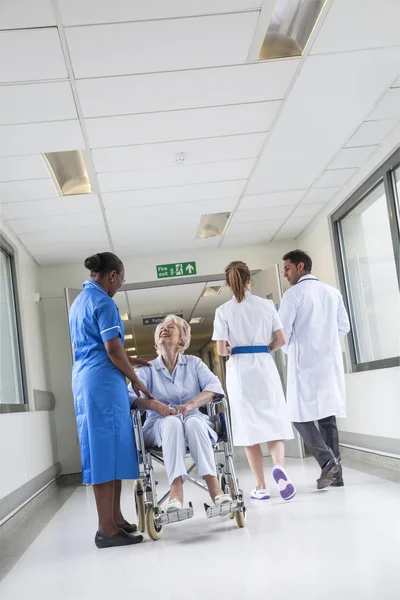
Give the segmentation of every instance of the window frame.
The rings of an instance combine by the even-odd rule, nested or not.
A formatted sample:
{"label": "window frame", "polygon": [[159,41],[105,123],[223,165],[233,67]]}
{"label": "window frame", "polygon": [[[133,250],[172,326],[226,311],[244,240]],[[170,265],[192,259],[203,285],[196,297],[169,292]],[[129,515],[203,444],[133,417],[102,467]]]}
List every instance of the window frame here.
{"label": "window frame", "polygon": [[7,256],[9,260],[11,279],[11,283],[13,294],[13,305],[15,316],[17,339],[17,353],[19,360],[21,378],[22,398],[23,402],[16,404],[5,404],[0,403],[0,413],[12,413],[29,411],[29,401],[27,381],[24,348],[22,330],[22,323],[19,298],[17,280],[17,273],[14,248],[5,238],[0,230],[0,245],[1,249]]}
{"label": "window frame", "polygon": [[352,327],[348,336],[348,344],[353,372],[361,372],[378,369],[400,366],[400,356],[365,362],[357,362],[354,321],[348,295],[349,291],[345,267],[345,249],[342,239],[341,220],[359,204],[363,201],[368,194],[381,183],[383,183],[385,194],[396,270],[399,290],[400,293],[400,221],[397,209],[394,185],[394,169],[400,167],[400,147],[398,147],[390,157],[354,192],[350,196],[331,216],[331,225],[337,269],[338,269],[339,282],[346,308],[348,312]]}

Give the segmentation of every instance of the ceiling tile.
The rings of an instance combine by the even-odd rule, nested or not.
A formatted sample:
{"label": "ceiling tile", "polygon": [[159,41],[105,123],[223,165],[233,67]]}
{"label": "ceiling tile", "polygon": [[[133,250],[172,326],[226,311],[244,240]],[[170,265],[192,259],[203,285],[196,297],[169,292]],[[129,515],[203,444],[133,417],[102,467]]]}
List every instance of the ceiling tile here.
{"label": "ceiling tile", "polygon": [[247,133],[258,133],[269,129],[276,115],[280,102],[270,102],[198,109],[147,114],[87,119],[85,121],[91,147],[94,148],[169,141],[222,136]]}
{"label": "ceiling tile", "polygon": [[34,7],[32,7],[32,0],[4,0],[0,2],[0,19],[1,29],[9,29],[50,27],[56,24],[55,18],[51,2],[51,0],[35,0]]}
{"label": "ceiling tile", "polygon": [[390,119],[400,119],[400,88],[391,88],[387,92],[368,116],[366,120],[369,121],[373,120]]}
{"label": "ceiling tile", "polygon": [[[64,258],[64,262],[76,262],[71,260],[71,256],[78,256],[80,264],[83,264],[85,258],[95,253],[99,252],[99,245],[95,242],[90,242],[80,241],[72,246],[70,241],[54,244],[47,244],[29,245],[29,250],[38,262],[41,262],[42,257],[47,259],[53,255],[58,260]],[[108,251],[111,249],[106,245],[101,245],[101,251]]]}
{"label": "ceiling tile", "polygon": [[258,18],[258,12],[245,13],[193,18],[174,19],[168,20],[74,27],[66,29],[67,42],[76,78],[145,73],[239,64],[245,62]]}
{"label": "ceiling tile", "polygon": [[276,207],[283,206],[292,206],[297,204],[305,194],[306,190],[295,190],[297,191],[282,192],[266,194],[260,194],[248,196],[244,196],[240,204],[239,210]]}
{"label": "ceiling tile", "polygon": [[9,182],[5,182],[1,184],[2,203],[9,203],[21,202],[27,200],[39,200],[49,198],[56,198],[58,194],[52,179],[48,177],[47,179],[42,179],[19,181]]}
{"label": "ceiling tile", "polygon": [[312,218],[308,217],[301,217],[293,218],[295,217],[290,217],[282,227],[281,231],[298,231],[299,233],[311,222]]}
{"label": "ceiling tile", "polygon": [[211,182],[241,179],[249,178],[248,177],[254,164],[255,159],[244,159],[231,161],[210,163],[197,165],[177,165],[170,167],[159,169],[151,169],[139,171],[125,171],[114,173],[99,173],[98,178],[101,191],[106,192],[166,187]]}
{"label": "ceiling tile", "polygon": [[19,234],[19,238],[28,248],[32,245],[41,245],[48,244],[54,247],[48,251],[56,251],[59,244],[72,243],[77,246],[83,243],[85,244],[92,243],[93,245],[98,244],[99,249],[109,245],[104,223],[95,225],[97,227],[87,226],[79,226],[65,227],[62,229],[56,229],[45,231],[42,230],[29,233]]}
{"label": "ceiling tile", "polygon": [[77,84],[84,117],[99,117],[103,116],[153,112],[222,105],[227,105],[269,100],[278,100],[283,98],[298,66],[298,60],[267,62],[229,67],[140,75],[80,80]]}
{"label": "ceiling tile", "polygon": [[245,246],[255,246],[269,243],[273,239],[274,235],[269,233],[265,233],[263,234],[227,235],[222,242],[221,247],[226,248],[239,248]]}
{"label": "ceiling tile", "polygon": [[50,216],[32,218],[13,220],[9,220],[9,225],[17,235],[44,232],[52,232],[61,231],[78,226],[79,228],[86,227],[95,229],[104,227],[104,223],[102,214],[98,208],[98,212],[92,212],[76,214],[69,214]]}
{"label": "ceiling tile", "polygon": [[399,45],[399,35],[398,24],[400,20],[400,3],[395,0],[385,2],[384,11],[381,3],[374,0],[335,0],[331,6],[317,38],[310,53],[331,53]]}
{"label": "ceiling tile", "polygon": [[247,238],[252,235],[256,237],[263,236],[266,238],[271,237],[275,234],[284,223],[285,219],[273,220],[261,222],[248,222],[240,223],[233,220],[224,237],[245,237]]}
{"label": "ceiling tile", "polygon": [[4,57],[12,57],[12,60],[2,60],[0,67],[0,82],[12,82],[67,78],[67,72],[57,28],[50,28],[28,29],[0,31],[0,55]]}
{"label": "ceiling tile", "polygon": [[338,187],[330,187],[327,188],[312,189],[307,193],[302,201],[302,204],[306,204],[325,203],[329,202],[335,195],[340,188]]}
{"label": "ceiling tile", "polygon": [[279,206],[281,207],[268,208],[264,208],[249,210],[238,210],[235,214],[233,220],[233,224],[251,222],[260,222],[274,220],[281,220],[287,218],[293,210],[293,206]]}
{"label": "ceiling tile", "polygon": [[27,154],[35,154],[68,150],[83,149],[85,145],[80,125],[78,120],[72,120],[70,121],[60,121],[19,125],[9,125],[0,127],[0,131],[1,147],[0,152],[1,156],[15,156]]}
{"label": "ceiling tile", "polygon": [[29,218],[82,213],[99,210],[99,203],[97,195],[80,195],[65,197],[54,197],[50,199],[20,202],[16,202],[2,203],[0,208],[3,217],[8,220],[15,219],[25,219]]}
{"label": "ceiling tile", "polygon": [[267,143],[249,183],[246,193],[250,194],[308,188],[329,163],[359,124],[362,116],[368,113],[381,95],[383,90],[389,86],[398,70],[400,62],[400,47],[349,53],[308,57],[285,103],[273,128],[269,134]]}
{"label": "ceiling tile", "polygon": [[321,203],[311,204],[307,203],[305,204],[301,204],[295,209],[290,218],[307,217],[313,217],[317,215],[326,205],[325,203]]}
{"label": "ceiling tile", "polygon": [[117,6],[114,0],[73,0],[58,0],[64,26],[79,25],[148,20],[207,15],[215,13],[219,14],[240,11],[260,9],[263,0],[218,0],[218,3],[213,0],[169,0],[165,2],[150,0],[143,2],[119,2]]}
{"label": "ceiling tile", "polygon": [[285,231],[281,231],[275,236],[273,241],[294,240],[298,237],[299,233],[298,230],[289,230]]}
{"label": "ceiling tile", "polygon": [[175,166],[177,157],[184,153],[184,166],[189,165],[244,158],[257,157],[267,134],[263,133],[181,141],[166,143],[94,149],[92,153],[97,172],[124,171]]}
{"label": "ceiling tile", "polygon": [[370,121],[364,122],[358,129],[346,145],[346,147],[371,146],[380,144],[387,135],[396,127],[398,120],[392,120]]}
{"label": "ceiling tile", "polygon": [[313,186],[317,188],[340,187],[353,176],[357,169],[338,169],[334,170],[326,170]]}
{"label": "ceiling tile", "polygon": [[2,108],[0,119],[0,124],[28,123],[32,122],[60,120],[67,119],[76,119],[77,115],[74,100],[69,82],[56,82],[52,83],[0,86],[0,104]]}
{"label": "ceiling tile", "polygon": [[356,168],[360,167],[375,150],[378,146],[365,146],[367,147],[350,148],[346,148],[340,151],[333,161],[329,164],[329,169],[337,169]]}
{"label": "ceiling tile", "polygon": [[132,208],[152,206],[159,206],[177,203],[191,203],[206,200],[215,200],[223,198],[231,198],[237,201],[244,187],[246,180],[238,180],[234,181],[222,182],[164,188],[156,188],[152,189],[123,192],[105,193],[102,195],[104,204],[107,210],[119,210],[125,208]]}
{"label": "ceiling tile", "polygon": [[12,181],[34,179],[43,179],[49,176],[47,169],[41,155],[29,155],[14,157],[5,157],[0,159],[0,181]]}

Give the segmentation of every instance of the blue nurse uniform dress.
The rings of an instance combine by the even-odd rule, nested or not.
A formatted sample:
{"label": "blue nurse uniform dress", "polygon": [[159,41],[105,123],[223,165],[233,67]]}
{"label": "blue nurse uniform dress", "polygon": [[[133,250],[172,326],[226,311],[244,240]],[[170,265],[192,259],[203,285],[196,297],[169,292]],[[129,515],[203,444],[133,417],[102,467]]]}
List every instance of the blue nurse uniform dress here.
{"label": "blue nurse uniform dress", "polygon": [[83,290],[74,302],[70,310],[69,321],[74,360],[72,385],[80,445],[83,479],[83,484],[98,484],[114,480],[139,478],[139,468],[130,412],[128,393],[125,377],[113,364],[108,356],[104,343],[118,336],[124,344],[124,329],[117,306],[100,285],[91,280],[84,283]]}

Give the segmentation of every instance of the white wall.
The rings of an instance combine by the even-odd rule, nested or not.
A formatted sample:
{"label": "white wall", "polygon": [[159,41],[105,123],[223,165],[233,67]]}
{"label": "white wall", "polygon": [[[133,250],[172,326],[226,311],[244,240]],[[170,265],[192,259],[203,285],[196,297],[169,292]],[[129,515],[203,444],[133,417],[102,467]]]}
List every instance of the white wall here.
{"label": "white wall", "polygon": [[[349,373],[345,375],[347,398],[347,419],[340,422],[339,428],[343,431],[361,434],[398,439],[400,438],[400,367],[357,373]],[[310,253],[314,263],[313,272],[319,279],[335,287],[339,287],[331,235],[330,216],[360,185],[366,179],[391,155],[400,143],[400,126],[396,131],[386,139],[369,161],[357,172],[355,177],[349,182],[297,240],[296,246]],[[348,352],[348,364],[350,364]]]}
{"label": "white wall", "polygon": [[44,331],[44,320],[40,304],[35,302],[34,293],[39,292],[39,268],[22,245],[18,241],[5,224],[0,221],[0,230],[9,243],[14,246],[22,324],[22,329],[26,366],[29,401],[31,411],[23,413],[0,414],[0,499],[35,477],[56,463],[58,458],[55,436],[54,414],[49,412],[33,412],[33,389],[51,391],[47,358],[48,353]]}
{"label": "white wall", "polygon": [[[81,470],[75,418],[71,388],[71,360],[64,287],[80,288],[89,274],[83,266],[83,262],[86,257],[82,256],[82,264],[41,268],[40,273],[40,290],[45,316],[51,380],[51,386],[57,400],[55,414],[59,454],[63,473],[73,473]],[[139,256],[135,258],[120,257],[124,262],[127,282],[132,283],[157,280],[156,265],[192,260],[196,261],[198,275],[220,274],[231,260],[245,260],[251,269],[264,269],[280,260],[291,244],[281,243],[260,246],[220,249],[194,250],[163,254]]]}

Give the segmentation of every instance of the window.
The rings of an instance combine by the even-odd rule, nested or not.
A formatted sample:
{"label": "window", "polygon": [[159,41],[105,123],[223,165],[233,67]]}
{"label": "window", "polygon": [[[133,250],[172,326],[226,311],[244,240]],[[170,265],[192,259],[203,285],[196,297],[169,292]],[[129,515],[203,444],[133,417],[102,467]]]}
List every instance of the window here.
{"label": "window", "polygon": [[399,247],[400,241],[398,213],[398,200],[400,189],[400,168],[395,164],[399,161],[399,153],[395,154],[354,194],[343,204],[333,216],[334,234],[342,285],[352,324],[352,333],[350,339],[350,348],[354,370],[362,370],[400,365],[400,329],[400,298]]}
{"label": "window", "polygon": [[21,344],[19,314],[17,300],[13,251],[2,238],[0,248],[0,412],[25,409],[25,398],[24,369]]}

